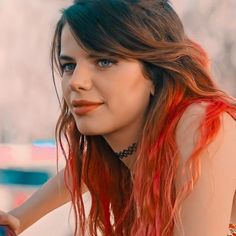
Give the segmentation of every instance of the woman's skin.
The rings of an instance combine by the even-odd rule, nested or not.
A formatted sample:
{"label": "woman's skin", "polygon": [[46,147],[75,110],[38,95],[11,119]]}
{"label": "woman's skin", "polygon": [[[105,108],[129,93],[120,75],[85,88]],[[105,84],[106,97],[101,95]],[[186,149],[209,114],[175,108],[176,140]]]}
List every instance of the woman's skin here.
{"label": "woman's skin", "polygon": [[[111,58],[119,62],[112,63],[109,57],[89,58],[86,51],[81,48],[73,37],[67,23],[62,32],[61,55],[60,63],[63,67],[62,89],[64,97],[74,117],[78,130],[84,135],[102,135],[115,152],[123,150],[136,141],[142,130],[145,111],[149,103],[150,95],[154,93],[154,87],[151,81],[145,78],[142,74],[140,62],[133,60],[123,60]],[[202,174],[196,187],[184,203],[182,210],[182,217],[184,229],[188,236],[211,235],[226,235],[229,222],[236,223],[235,215],[236,213],[235,204],[231,215],[232,203],[236,184],[235,169],[236,163],[235,159],[236,153],[235,145],[236,135],[236,124],[228,114],[224,113],[222,120],[223,127],[214,142],[201,154],[202,166]],[[10,215],[0,212],[0,224],[8,224],[19,233],[27,228],[50,211],[70,200],[69,193],[64,184],[64,169],[50,180],[21,206],[11,211]],[[186,111],[178,124],[176,132],[176,141],[181,154],[181,165],[186,161],[195,145],[196,131],[205,110],[205,105],[191,105]],[[77,115],[72,100],[83,99],[103,104],[85,115]],[[132,171],[136,156],[134,154],[122,160]],[[180,176],[181,166],[180,164],[176,181],[177,191],[187,180]],[[215,180],[214,198],[208,190],[212,176]],[[214,155],[213,169],[209,164],[208,157]],[[179,232],[175,229],[174,236],[180,236]],[[84,185],[83,192],[88,191]],[[20,220],[21,226],[16,218]]]}
{"label": "woman's skin", "polygon": [[[63,68],[62,87],[64,97],[72,113],[79,131],[85,135],[102,135],[114,151],[120,151],[126,148],[133,143],[136,142],[142,128],[145,111],[149,103],[150,97],[154,92],[154,87],[151,80],[144,78],[141,69],[141,65],[138,61],[132,60],[128,61],[123,59],[105,57],[93,58],[89,57],[89,53],[82,49],[74,38],[67,23],[62,31],[61,42],[61,47],[60,62]],[[102,103],[98,108],[84,115],[79,115],[75,114],[72,104],[72,100],[81,100],[79,99]],[[135,159],[133,155],[123,161],[129,166],[129,160]],[[115,64],[111,60],[116,60]]]}
{"label": "woman's skin", "polygon": [[[4,221],[9,223],[12,228],[15,229],[17,234],[22,232],[45,215],[51,211],[64,204],[71,201],[70,195],[65,185],[64,178],[64,168],[56,175],[52,178],[32,195],[29,199],[27,199],[25,203],[14,209],[9,212],[10,214],[10,218],[8,218],[9,215],[2,215],[3,219],[0,219],[0,224],[4,224]],[[83,193],[87,190],[83,187]],[[13,216],[17,218],[13,218]],[[1,218],[1,213],[0,216]]]}
{"label": "woman's skin", "polygon": [[[114,151],[120,151],[126,148],[133,143],[136,142],[141,130],[145,111],[148,105],[151,94],[154,94],[154,87],[151,80],[144,78],[141,69],[141,64],[137,61],[106,57],[89,57],[88,53],[80,47],[72,35],[67,23],[63,29],[62,36],[60,62],[63,66],[62,89],[64,97],[75,119],[78,130],[85,135],[102,135],[110,145]],[[64,169],[44,185],[23,204],[17,208],[10,211],[10,216],[0,211],[0,224],[8,224],[19,233],[23,231],[46,214],[54,209],[70,200],[69,193],[64,184]],[[72,101],[81,99],[96,102],[100,102],[103,104],[96,109],[83,115],[77,115],[74,111]],[[135,153],[122,160],[131,170],[135,159]],[[83,192],[87,191],[86,186],[83,186]],[[109,60],[116,60],[114,63]]]}
{"label": "woman's skin", "polygon": [[[210,235],[219,236],[226,236],[228,232],[227,229],[230,222],[235,224],[236,203],[233,203],[236,187],[236,177],[235,173],[236,159],[236,149],[235,145],[236,137],[236,122],[228,113],[223,112],[221,116],[221,126],[219,131],[214,139],[199,155],[201,169],[200,167],[201,174],[198,181],[189,196],[183,201],[182,206],[181,218],[183,225],[184,232],[189,236],[197,236],[202,235],[206,236]],[[202,103],[203,104],[191,104],[186,110],[178,123],[176,133],[176,140],[180,153],[180,164],[177,171],[177,176],[175,182],[177,193],[183,185],[188,180],[187,175],[181,176],[182,166],[188,159],[193,150],[196,145],[199,134],[198,127],[205,112],[206,104]],[[179,232],[175,226],[174,236],[180,236]]]}

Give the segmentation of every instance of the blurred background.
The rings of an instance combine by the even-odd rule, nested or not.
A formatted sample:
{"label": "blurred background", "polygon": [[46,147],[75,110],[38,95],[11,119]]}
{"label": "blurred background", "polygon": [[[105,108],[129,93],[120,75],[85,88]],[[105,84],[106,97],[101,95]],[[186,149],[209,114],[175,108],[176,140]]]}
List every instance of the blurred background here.
{"label": "blurred background", "polygon": [[[54,134],[54,130],[59,112],[59,106],[52,82],[50,66],[50,49],[53,30],[60,15],[60,9],[70,4],[70,0],[0,0],[0,133],[0,209],[6,211],[20,204],[45,182],[49,178],[56,173],[56,156]],[[214,78],[223,90],[236,97],[236,4],[236,0],[172,0],[172,4],[182,19],[187,33],[191,38],[199,42],[208,51],[211,61]],[[72,235],[71,224],[69,217],[70,203],[49,214],[21,235],[26,236],[50,235],[67,236]],[[63,157],[59,157],[59,169],[64,166]]]}

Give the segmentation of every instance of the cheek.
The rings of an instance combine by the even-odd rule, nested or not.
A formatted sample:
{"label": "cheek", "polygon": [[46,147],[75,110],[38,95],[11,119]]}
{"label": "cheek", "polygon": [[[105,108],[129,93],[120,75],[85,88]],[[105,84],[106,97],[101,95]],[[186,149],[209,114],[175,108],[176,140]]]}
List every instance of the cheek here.
{"label": "cheek", "polygon": [[150,90],[145,87],[141,86],[139,87],[128,89],[124,89],[121,91],[116,91],[116,93],[113,93],[113,98],[111,104],[110,103],[111,107],[113,113],[116,114],[116,117],[123,120],[128,118],[132,118],[134,119],[135,117],[142,116],[145,112],[150,100]]}
{"label": "cheek", "polygon": [[62,94],[68,105],[69,98],[69,95],[68,82],[64,80],[61,81]]}

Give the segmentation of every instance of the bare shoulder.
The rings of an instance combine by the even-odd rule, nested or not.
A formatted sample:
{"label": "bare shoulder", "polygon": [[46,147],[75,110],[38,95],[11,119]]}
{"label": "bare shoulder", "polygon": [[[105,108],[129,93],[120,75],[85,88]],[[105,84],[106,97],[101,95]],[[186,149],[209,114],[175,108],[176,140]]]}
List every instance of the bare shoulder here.
{"label": "bare shoulder", "polygon": [[[235,190],[236,188],[236,174],[235,170],[236,164],[236,122],[231,115],[226,112],[222,112],[220,116],[220,129],[216,137],[210,145],[206,149],[207,153],[209,157],[207,159],[217,163],[223,162],[225,164],[221,167],[229,168],[228,171],[231,170],[233,171],[235,182]],[[199,138],[200,133],[199,128],[201,122],[204,117],[206,110],[207,105],[206,101],[201,103],[195,104],[190,105],[186,110],[178,123],[176,130],[176,141],[180,151],[181,155],[181,161],[186,161],[191,154]]]}
{"label": "bare shoulder", "polygon": [[188,159],[192,152],[196,144],[199,137],[199,131],[198,129],[203,118],[206,110],[207,104],[205,103],[199,103],[197,104],[192,104],[187,107],[180,119],[177,125],[176,130],[175,136],[176,142],[180,152],[180,162],[184,162]]}
{"label": "bare shoulder", "polygon": [[[190,195],[185,199],[182,205],[182,211],[181,218],[185,234],[189,236],[206,235],[212,235],[216,236],[227,235],[227,230],[230,219],[234,194],[236,187],[236,173],[235,169],[236,165],[236,121],[226,112],[222,112],[220,119],[220,129],[217,135],[214,139],[203,151],[200,155],[200,176]],[[177,171],[177,176],[175,184],[177,191],[190,179],[180,174],[183,167],[183,165],[190,156],[194,148],[199,137],[199,131],[198,129],[206,111],[207,103],[201,103],[199,104],[191,104],[186,110],[179,121],[176,130],[176,141],[180,155],[180,164]],[[174,236],[178,236],[180,235],[175,228],[175,232]]]}

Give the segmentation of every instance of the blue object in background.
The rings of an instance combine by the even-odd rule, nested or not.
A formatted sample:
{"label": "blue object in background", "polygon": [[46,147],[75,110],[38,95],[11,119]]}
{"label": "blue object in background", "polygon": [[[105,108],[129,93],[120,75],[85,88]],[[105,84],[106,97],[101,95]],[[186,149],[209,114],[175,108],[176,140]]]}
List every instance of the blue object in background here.
{"label": "blue object in background", "polygon": [[54,148],[56,147],[56,143],[55,140],[36,140],[32,142],[32,145],[38,147],[50,147]]}
{"label": "blue object in background", "polygon": [[13,230],[11,230],[8,226],[0,225],[0,236],[16,236],[16,235]]}
{"label": "blue object in background", "polygon": [[25,171],[27,170],[8,169],[0,169],[0,184],[9,185],[19,185],[38,186],[43,184],[50,178],[50,174],[48,172],[44,171],[37,171],[33,170]]}
{"label": "blue object in background", "polygon": [[0,236],[5,236],[6,234],[6,228],[2,226],[0,226]]}

